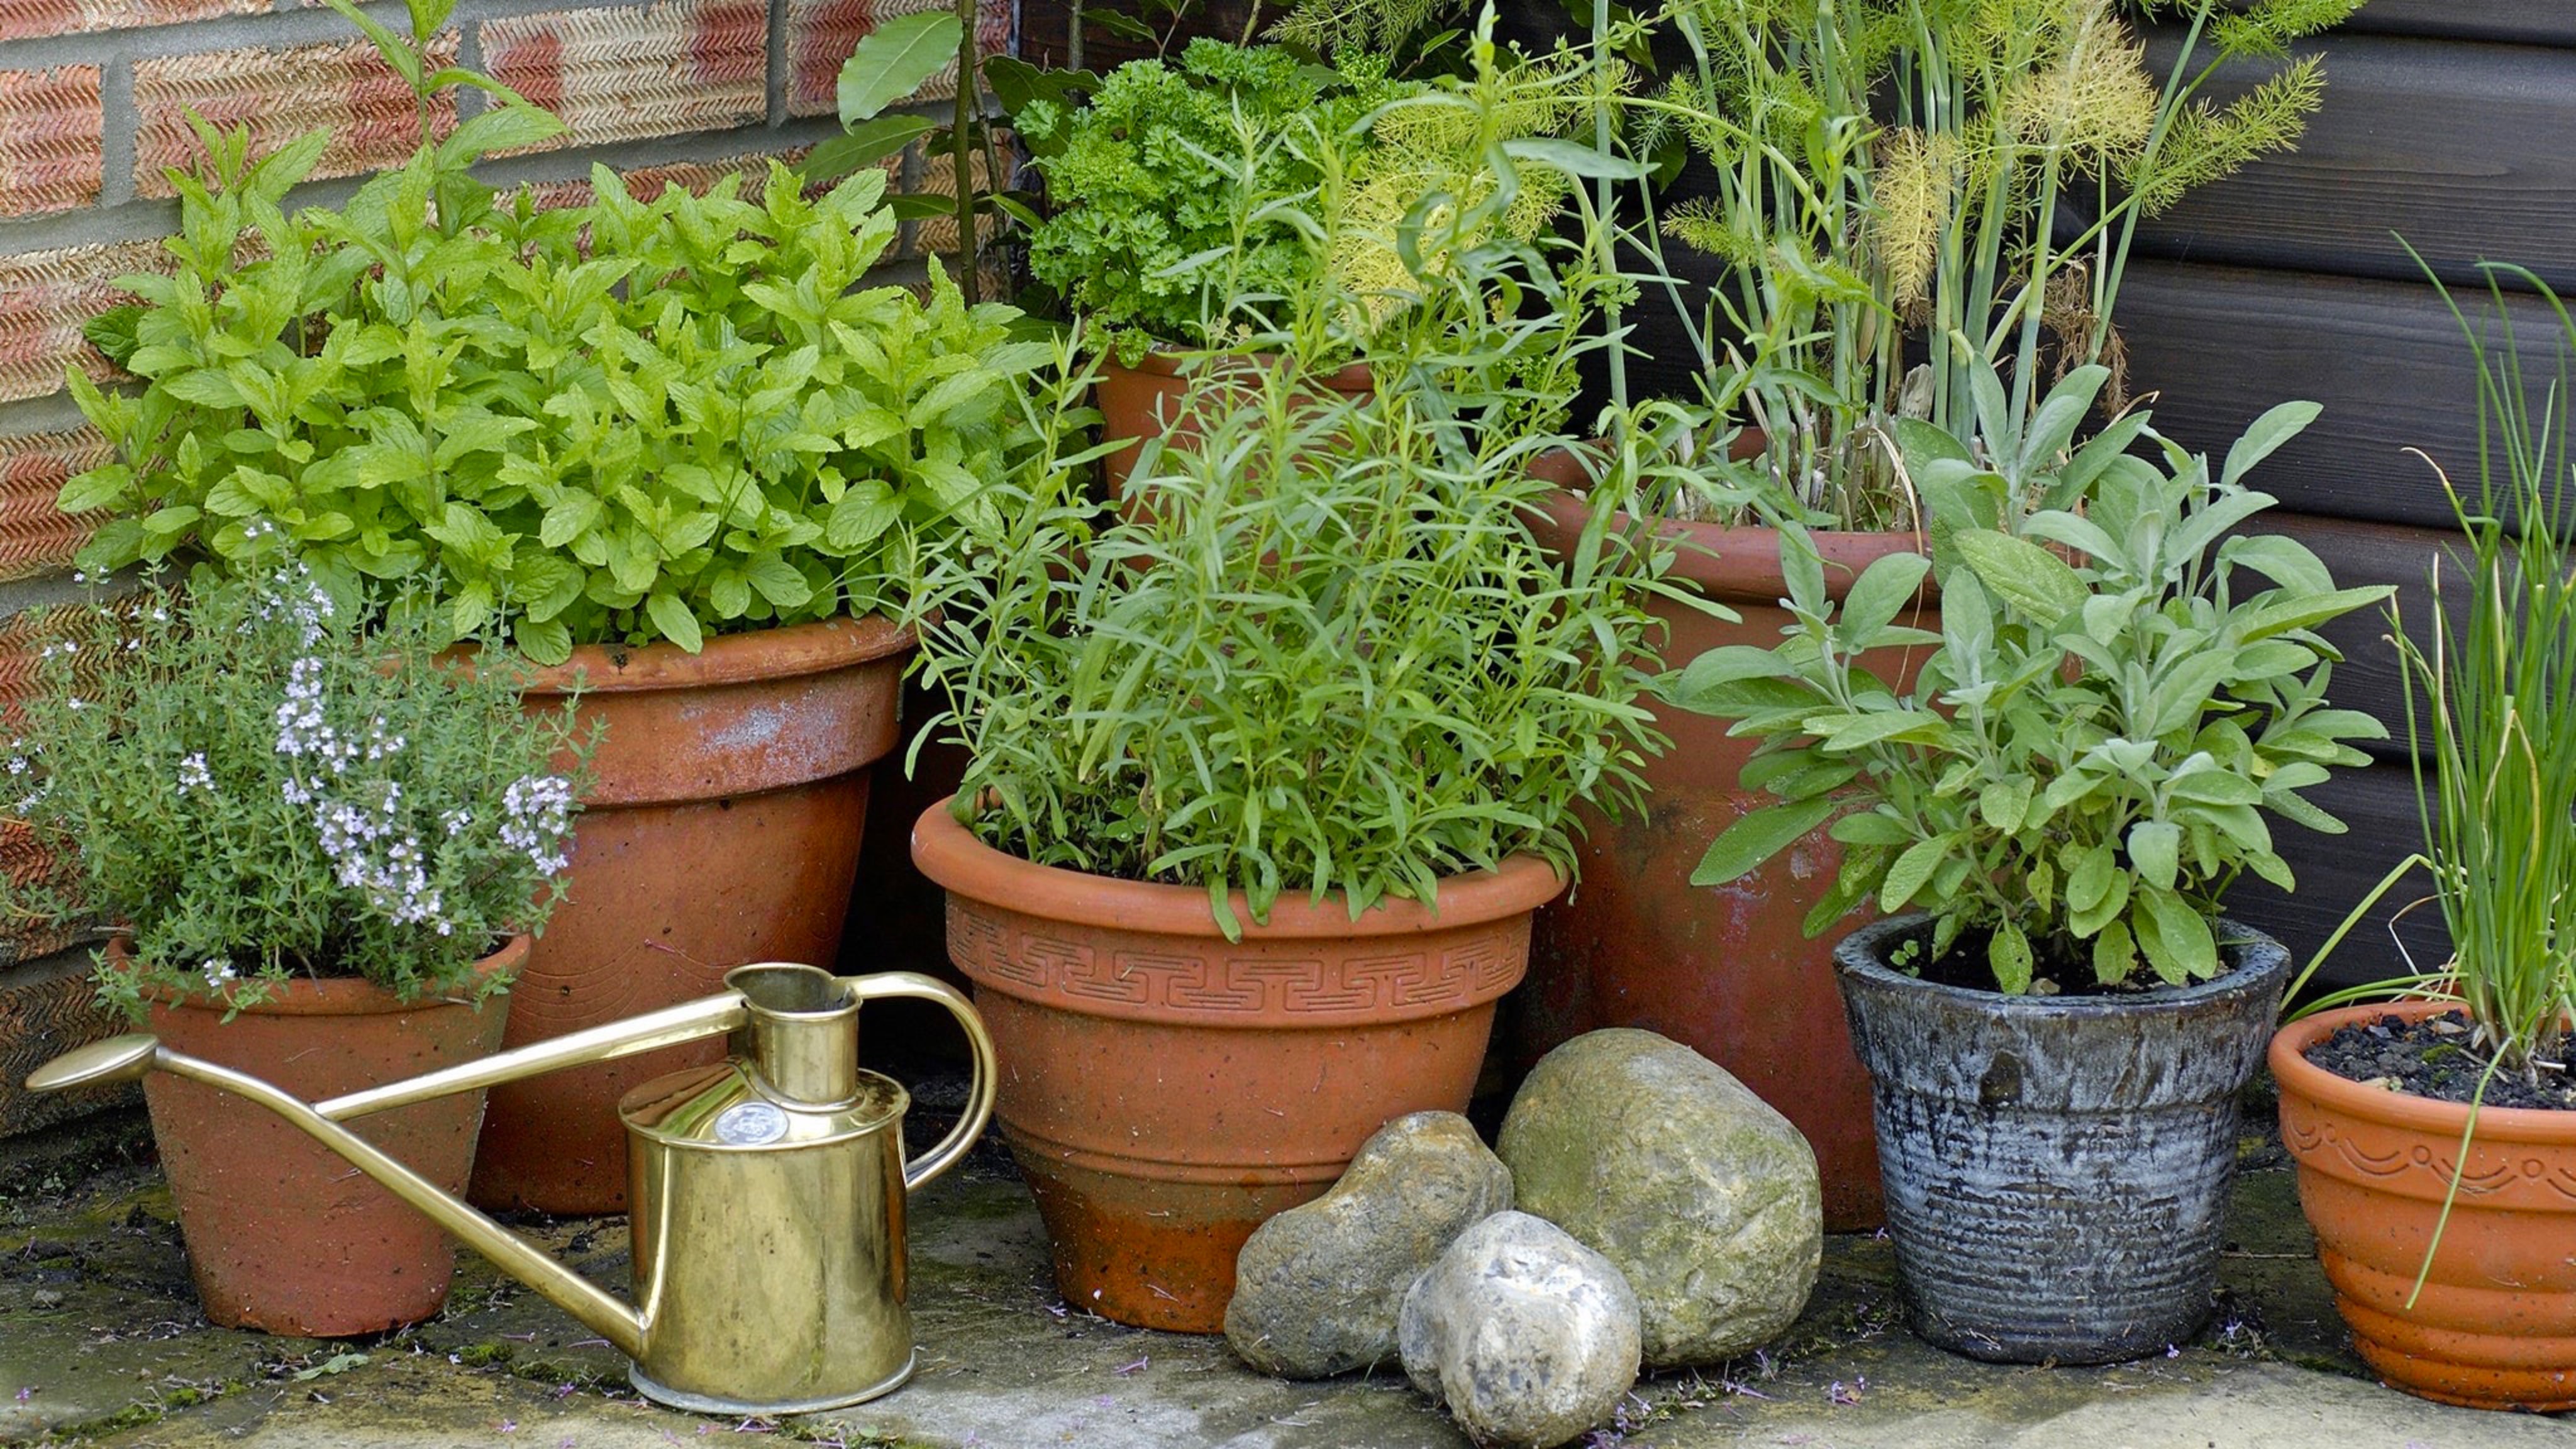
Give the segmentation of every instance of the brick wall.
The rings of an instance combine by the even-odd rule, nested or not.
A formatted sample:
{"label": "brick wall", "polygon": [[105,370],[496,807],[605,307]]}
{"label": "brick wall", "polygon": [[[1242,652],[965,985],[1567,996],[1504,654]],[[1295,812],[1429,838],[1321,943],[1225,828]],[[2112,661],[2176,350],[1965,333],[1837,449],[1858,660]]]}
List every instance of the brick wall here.
{"label": "brick wall", "polygon": [[[322,127],[335,138],[300,199],[325,203],[345,196],[369,170],[406,157],[421,137],[414,99],[342,17],[311,0],[0,0],[0,709],[24,682],[31,645],[18,618],[27,607],[72,596],[66,571],[84,533],[52,506],[60,484],[103,452],[63,392],[67,366],[111,382],[115,371],[80,335],[82,321],[123,299],[113,279],[158,266],[178,213],[164,170],[193,164],[191,110],[222,126],[247,125],[262,149]],[[461,0],[440,57],[494,74],[565,120],[571,137],[542,153],[491,163],[492,180],[536,185],[542,203],[583,198],[594,162],[620,170],[641,193],[674,184],[702,189],[727,173],[759,174],[769,156],[793,156],[833,132],[837,70],[860,39],[886,18],[941,7],[946,0],[689,0],[585,4],[556,0]],[[54,943],[17,938],[0,922],[0,1133],[37,1125],[12,1090],[29,1061],[9,1044],[23,1037],[48,1051],[69,1045],[80,998],[62,956],[36,957]],[[1018,0],[982,0],[978,39],[991,54],[1014,48]],[[954,254],[955,224],[914,223],[894,267],[916,269],[923,252]],[[0,822],[0,871],[31,869],[26,839]],[[914,154],[900,161],[916,189],[936,189],[949,170]],[[456,123],[459,101],[447,95],[430,119],[437,130]],[[397,32],[408,30],[400,4],[368,8]],[[954,74],[932,84],[933,99],[953,96]]]}

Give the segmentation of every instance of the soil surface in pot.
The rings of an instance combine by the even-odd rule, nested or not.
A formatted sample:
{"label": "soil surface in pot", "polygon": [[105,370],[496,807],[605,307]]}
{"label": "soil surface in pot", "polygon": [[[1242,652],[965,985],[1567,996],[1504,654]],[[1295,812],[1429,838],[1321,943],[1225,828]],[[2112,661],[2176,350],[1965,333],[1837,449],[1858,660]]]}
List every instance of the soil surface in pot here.
{"label": "soil surface in pot", "polygon": [[2478,1101],[2486,1108],[2576,1111],[2576,1074],[2563,1067],[2542,1070],[2536,1083],[2502,1071],[2488,1075],[2488,1059],[2476,1044],[2467,1013],[2456,1010],[2413,1021],[2394,1015],[2344,1026],[2303,1054],[2310,1063],[2345,1079],[2411,1095],[2462,1104]]}
{"label": "soil surface in pot", "polygon": [[[2033,980],[2028,994],[2034,996],[2120,999],[2139,996],[2169,985],[2142,964],[2130,977],[2118,983],[2103,983],[2096,977],[2089,955],[2067,951],[2050,940],[2033,940]],[[1952,988],[2000,994],[1989,956],[1991,931],[1965,930],[1944,956],[1927,964],[1920,958],[1930,939],[1928,933],[1901,942],[1890,955],[1890,966],[1916,978]],[[2222,937],[2219,948],[2224,953],[2233,943]]]}

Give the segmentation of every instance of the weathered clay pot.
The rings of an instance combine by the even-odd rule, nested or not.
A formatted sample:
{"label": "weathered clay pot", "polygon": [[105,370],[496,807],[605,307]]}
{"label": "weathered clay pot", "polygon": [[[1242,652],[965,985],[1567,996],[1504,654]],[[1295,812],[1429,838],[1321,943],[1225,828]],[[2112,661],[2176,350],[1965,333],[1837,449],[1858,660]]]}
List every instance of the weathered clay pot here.
{"label": "weathered clay pot", "polygon": [[[1163,436],[1188,437],[1196,434],[1195,420],[1180,416],[1192,369],[1249,368],[1260,364],[1251,355],[1192,360],[1183,355],[1156,350],[1147,352],[1133,368],[1112,358],[1104,362],[1095,390],[1095,403],[1102,415],[1102,439],[1136,439],[1108,456],[1103,465],[1106,484],[1114,493],[1124,482],[1134,466],[1144,440]],[[1353,363],[1322,379],[1324,386],[1347,397],[1365,398],[1373,391],[1373,375],[1365,363]]]}
{"label": "weathered clay pot", "polygon": [[2104,1363],[2140,1356],[2188,1339],[2211,1306],[2237,1149],[2238,1093],[2260,1064],[2292,963],[2278,942],[2230,922],[2218,924],[2228,969],[2211,981],[2120,996],[2015,996],[1938,984],[1890,968],[1886,956],[1900,941],[1929,935],[1928,917],[1909,914],[1862,927],[1839,942],[1834,957],[1860,1057],[1871,1073],[1887,1215],[1912,1329],[1930,1343],[1975,1358],[2009,1362]]}
{"label": "weathered clay pot", "polygon": [[919,818],[912,851],[923,871],[948,891],[948,945],[995,1040],[1000,1079],[996,1118],[1033,1188],[1053,1242],[1056,1280],[1067,1301],[1120,1322],[1172,1331],[1221,1332],[1239,1248],[1263,1220],[1324,1193],[1369,1136],[1390,1119],[1420,1110],[1463,1110],[1479,1073],[1497,1001],[1524,973],[1531,910],[1562,889],[1553,869],[1533,857],[1515,857],[1498,870],[1444,881],[1435,911],[1395,900],[1353,921],[1339,899],[1280,898],[1266,926],[1246,922],[1239,943],[1223,938],[1201,888],[1108,879],[1033,864],[983,845],[940,802]]}
{"label": "weathered clay pot", "polygon": [[[569,663],[537,673],[528,707],[559,707],[561,694],[581,682],[583,716],[606,723],[572,849],[566,896],[536,944],[514,996],[506,1045],[514,1047],[715,993],[726,970],[763,959],[827,965],[836,960],[865,823],[870,766],[896,743],[898,684],[910,633],[884,618],[834,619],[711,639],[695,657],[671,645],[578,648]],[[625,1210],[625,1138],[615,1105],[630,1088],[665,1073],[722,1059],[724,1042],[712,1040],[496,1087],[470,1196],[478,1205],[579,1215]]]}
{"label": "weathered clay pot", "polygon": [[[1587,1030],[1637,1026],[1683,1042],[1723,1066],[1796,1125],[1816,1151],[1830,1231],[1874,1228],[1883,1216],[1866,1075],[1853,1052],[1832,970],[1831,937],[1806,938],[1801,925],[1840,869],[1841,847],[1819,830],[1742,879],[1722,888],[1693,887],[1688,879],[1712,840],[1739,817],[1774,800],[1736,783],[1757,742],[1727,737],[1730,722],[1658,705],[1654,721],[1673,746],[1639,768],[1650,791],[1644,816],[1631,812],[1615,823],[1584,806],[1579,885],[1538,914],[1529,984],[1507,1011],[1513,1058],[1523,1070],[1548,1051]],[[1671,601],[1649,601],[1665,630],[1663,656],[1674,668],[1721,644],[1777,645],[1789,624],[1776,532],[1669,520],[1660,526],[1680,547],[1672,578],[1737,611],[1743,622],[1730,624]],[[1815,533],[1835,598],[1876,558],[1923,547],[1918,534]],[[1582,495],[1568,490],[1532,522],[1543,543],[1575,538],[1586,517]],[[1928,651],[1878,650],[1863,662],[1902,689]],[[1927,585],[1926,600],[1899,622],[1938,630],[1939,616]]]}
{"label": "weathered clay pot", "polygon": [[[2449,1002],[2346,1007],[2283,1027],[2270,1044],[2269,1064],[2278,1083],[2283,1142],[2297,1164],[2300,1195],[2340,1310],[2364,1359],[2393,1387],[2444,1402],[2483,1409],[2576,1410],[2576,1112],[2487,1108],[2477,1114],[2458,1193],[2446,1224],[2439,1222],[2469,1122],[2469,1108],[2356,1083],[2307,1062],[2304,1052],[2344,1024],[2392,1015],[2420,1017],[2452,1008]],[[2429,1251],[2433,1262],[2419,1299],[2407,1306]]]}
{"label": "weathered clay pot", "polygon": [[[438,1226],[273,1113],[251,1102],[174,1074],[156,1071],[144,1083],[159,1156],[172,1189],[195,1283],[208,1319],[221,1326],[304,1336],[340,1337],[375,1333],[430,1318],[447,1299],[455,1260],[454,1243]],[[257,1076],[310,1102],[490,1055],[500,1042],[512,997],[495,995],[481,1006],[429,1000],[408,1004],[362,979],[296,980],[225,1024],[223,1004],[203,998],[154,999],[144,1028],[176,1050]],[[469,1092],[357,1119],[350,1128],[448,1192],[460,1191],[467,1179],[485,1106],[482,1092]],[[507,976],[523,968],[530,942],[523,935],[478,964],[480,973]]]}

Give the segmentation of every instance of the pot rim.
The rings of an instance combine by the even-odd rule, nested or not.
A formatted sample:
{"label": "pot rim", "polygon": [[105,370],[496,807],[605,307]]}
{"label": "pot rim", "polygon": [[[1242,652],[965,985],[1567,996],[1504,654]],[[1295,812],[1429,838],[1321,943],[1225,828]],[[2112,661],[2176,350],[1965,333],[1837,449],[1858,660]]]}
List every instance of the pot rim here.
{"label": "pot rim", "polygon": [[880,613],[854,617],[845,615],[710,637],[695,656],[666,639],[639,646],[615,644],[577,645],[565,664],[532,667],[523,686],[523,695],[560,695],[578,689],[584,694],[673,691],[797,677],[850,668],[901,653],[916,642],[909,627]]}
{"label": "pot rim", "polygon": [[[295,977],[276,985],[264,1000],[237,1008],[241,1015],[307,1017],[395,1014],[470,1004],[452,996],[426,995],[406,1001],[389,989],[359,977],[308,978]],[[501,975],[514,981],[525,965],[533,937],[521,931],[475,963],[474,969],[479,976]],[[162,1009],[225,1012],[235,1011],[232,1005],[210,995],[175,993],[162,986],[144,989],[142,999]],[[127,958],[129,937],[116,933],[101,950],[108,961]]]}
{"label": "pot rim", "polygon": [[[2305,1051],[2343,1025],[2391,1015],[2419,1019],[2462,1007],[2457,998],[2360,1004],[2319,1013],[2279,1027],[2268,1046],[2267,1062],[2283,1095],[2295,1094],[2339,1113],[2381,1125],[2447,1138],[2455,1144],[2470,1127],[2470,1108],[2463,1104],[2367,1086],[2306,1061]],[[2505,1142],[2528,1145],[2576,1147],[2576,1110],[2485,1107],[2478,1109],[2472,1145]]]}
{"label": "pot rim", "polygon": [[[1710,598],[1738,603],[1777,604],[1788,592],[1779,557],[1780,533],[1772,528],[1658,518],[1651,523],[1655,535],[1676,545],[1675,561],[1668,577],[1691,585]],[[1892,554],[1929,552],[1928,535],[1919,530],[1810,530],[1810,534],[1825,562],[1829,597],[1840,601],[1867,565]],[[1588,495],[1580,488],[1560,487],[1539,504],[1532,522],[1543,546],[1578,533],[1590,513]],[[1938,607],[1939,582],[1928,573],[1916,596],[1917,608]],[[1623,511],[1613,514],[1613,526],[1626,527],[1637,521]]]}
{"label": "pot rim", "polygon": [[1882,943],[1923,928],[1932,919],[1927,912],[1910,912],[1855,928],[1837,942],[1833,955],[1837,975],[1886,990],[1939,999],[2005,1016],[2042,1019],[2104,1019],[2195,1007],[2260,993],[2292,967],[2288,952],[2272,936],[2223,916],[2215,924],[2248,938],[2235,944],[2269,950],[2251,962],[2241,962],[2209,980],[2180,986],[2160,984],[2141,993],[2088,996],[2013,996],[1993,989],[1962,987],[1908,975],[1885,964]]}
{"label": "pot rim", "polygon": [[[932,804],[916,821],[910,850],[916,866],[942,889],[1016,913],[1085,926],[1187,937],[1223,938],[1202,887],[1119,879],[1031,862],[989,846],[955,819],[952,794]],[[1274,902],[1267,925],[1254,922],[1242,891],[1230,897],[1246,939],[1336,939],[1406,935],[1470,927],[1530,912],[1561,893],[1566,883],[1544,859],[1520,853],[1493,869],[1441,877],[1436,910],[1412,899],[1388,899],[1353,921],[1335,892],[1319,905],[1304,895],[1284,893]]]}

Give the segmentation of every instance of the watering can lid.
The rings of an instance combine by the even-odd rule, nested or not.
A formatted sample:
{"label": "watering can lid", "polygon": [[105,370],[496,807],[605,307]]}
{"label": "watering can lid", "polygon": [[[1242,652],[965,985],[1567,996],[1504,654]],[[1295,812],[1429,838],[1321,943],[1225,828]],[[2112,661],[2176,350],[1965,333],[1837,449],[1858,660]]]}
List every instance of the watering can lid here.
{"label": "watering can lid", "polygon": [[820,1111],[764,1091],[737,1060],[660,1076],[633,1089],[620,1100],[619,1113],[631,1130],[665,1144],[719,1150],[803,1146],[860,1136],[899,1122],[909,1103],[909,1094],[899,1084],[877,1073],[861,1070],[854,1097],[830,1109]]}

